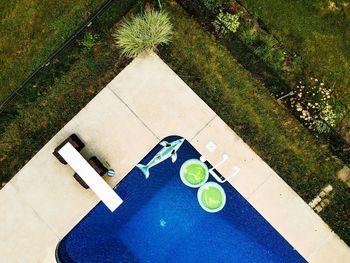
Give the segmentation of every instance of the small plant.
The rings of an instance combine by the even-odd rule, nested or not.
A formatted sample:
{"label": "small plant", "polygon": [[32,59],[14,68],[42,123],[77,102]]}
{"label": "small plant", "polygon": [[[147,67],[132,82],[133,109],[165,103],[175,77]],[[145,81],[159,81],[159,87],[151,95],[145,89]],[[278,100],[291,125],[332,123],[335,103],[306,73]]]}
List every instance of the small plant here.
{"label": "small plant", "polygon": [[251,48],[252,52],[262,60],[267,65],[275,70],[283,70],[283,64],[285,60],[285,55],[282,50],[278,48],[278,43],[272,36],[264,34],[259,34],[253,26],[252,28],[248,28],[244,30],[240,33],[240,38],[244,44]]}
{"label": "small plant", "polygon": [[147,53],[155,50],[158,45],[164,44],[168,44],[170,41],[173,33],[172,26],[170,20],[168,16],[165,12],[161,11],[158,12],[154,11],[150,11],[140,15],[134,17],[130,20],[126,21],[118,28],[116,32],[113,36],[115,40],[116,46],[121,49],[123,55],[128,57],[133,58],[137,56],[142,53]]}
{"label": "small plant", "polygon": [[87,32],[84,34],[84,38],[80,41],[78,41],[79,45],[80,45],[86,50],[91,50],[98,42],[98,37],[100,37],[96,34],[91,33],[93,32]]}
{"label": "small plant", "polygon": [[231,14],[222,10],[221,10],[212,24],[213,24],[215,31],[220,35],[225,35],[229,33],[230,32],[235,33],[239,27],[240,24],[239,19],[239,14]]}
{"label": "small plant", "polygon": [[250,46],[254,44],[256,42],[257,38],[257,32],[255,28],[247,28],[242,32],[240,36],[242,41],[248,46]]}
{"label": "small plant", "polygon": [[312,77],[308,79],[307,84],[303,84],[301,80],[293,92],[294,96],[289,99],[290,104],[292,108],[296,110],[299,114],[299,118],[305,123],[308,128],[315,131],[319,133],[328,133],[332,127],[336,127],[335,126],[339,117],[331,104],[331,88],[327,88],[323,82],[321,82],[316,78]]}
{"label": "small plant", "polygon": [[223,1],[221,0],[222,1],[218,0],[220,1],[214,0],[202,0],[204,5],[209,11],[214,12],[216,13],[222,6],[223,5]]}
{"label": "small plant", "polygon": [[230,3],[232,4],[229,4],[227,8],[227,12],[231,14],[237,14],[238,12],[238,5],[234,3]]}

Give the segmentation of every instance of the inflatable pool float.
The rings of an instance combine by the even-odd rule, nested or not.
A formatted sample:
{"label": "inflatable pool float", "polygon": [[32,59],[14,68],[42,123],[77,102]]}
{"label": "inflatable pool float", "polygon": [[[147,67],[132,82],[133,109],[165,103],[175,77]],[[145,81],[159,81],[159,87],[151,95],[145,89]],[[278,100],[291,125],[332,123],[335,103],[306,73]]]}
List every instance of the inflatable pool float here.
{"label": "inflatable pool float", "polygon": [[212,182],[208,182],[201,186],[198,191],[197,195],[198,201],[201,207],[206,211],[212,213],[222,210],[225,205],[226,201],[226,195],[224,190],[218,183]]}
{"label": "inflatable pool float", "polygon": [[193,188],[197,188],[201,186],[208,181],[209,173],[208,168],[206,164],[197,159],[190,159],[183,163],[180,170],[180,177],[183,183],[188,186]]}

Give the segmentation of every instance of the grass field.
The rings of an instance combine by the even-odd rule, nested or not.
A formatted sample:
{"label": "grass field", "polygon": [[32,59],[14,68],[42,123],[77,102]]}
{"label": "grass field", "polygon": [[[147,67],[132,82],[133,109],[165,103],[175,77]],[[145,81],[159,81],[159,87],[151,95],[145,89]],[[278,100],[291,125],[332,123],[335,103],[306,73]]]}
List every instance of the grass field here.
{"label": "grass field", "polygon": [[206,32],[201,26],[191,18],[174,1],[166,7],[172,18],[176,31],[176,36],[171,46],[161,51],[162,57],[189,86],[234,130],[303,198],[307,203],[329,182],[334,188],[334,201],[322,216],[343,239],[350,243],[348,219],[350,196],[347,186],[336,178],[336,173],[344,165],[332,155],[326,145],[320,146],[318,141],[276,101],[260,83],[233,58],[228,50],[222,46],[217,44],[211,35]]}
{"label": "grass field", "polygon": [[18,0],[10,1],[0,0],[0,63],[1,67],[0,76],[0,103],[36,68],[42,64],[48,56],[52,53],[78,28],[82,25],[85,20],[103,4],[106,0],[78,0],[74,1],[64,0],[38,1],[40,0]]}
{"label": "grass field", "polygon": [[85,50],[76,45],[71,47],[50,65],[24,92],[29,93],[17,98],[13,106],[14,115],[0,115],[0,187],[15,175],[18,170],[53,136],[111,80],[130,61],[120,56],[116,49],[111,34],[111,27],[118,21],[136,4],[137,0],[126,0],[121,3],[115,2],[111,7],[93,26],[99,34],[99,42],[90,50]]}
{"label": "grass field", "polygon": [[[205,0],[181,0],[180,5],[204,27],[209,32],[215,35],[217,42],[223,45],[229,50],[233,57],[257,79],[263,83],[265,88],[276,98],[286,94],[295,89],[296,84],[300,81],[308,82],[309,78],[315,76],[308,67],[302,60],[300,56],[296,56],[287,52],[286,47],[282,44],[270,33],[266,29],[262,21],[246,10],[242,5],[238,5],[240,16],[240,24],[238,29],[235,33],[223,35],[216,32],[212,25],[218,11],[217,9],[208,7]],[[343,139],[347,139],[349,128],[346,123],[346,117],[349,117],[349,113],[343,103],[331,91],[331,95],[328,100],[336,117],[326,122],[337,130],[331,130],[316,128],[311,124],[318,118],[318,114],[314,112],[312,120],[305,120],[304,116],[300,116],[300,112],[291,104],[292,101],[301,97],[295,95],[284,101],[287,109],[323,143],[329,144],[333,154],[348,164],[350,163],[350,156],[347,150],[349,146]],[[222,6],[226,6],[230,3],[238,3],[234,0],[221,0],[215,2]],[[303,103],[306,104],[306,97],[303,97]],[[317,103],[321,102],[319,96]],[[330,87],[330,82],[325,84]],[[311,85],[307,85],[309,90]]]}
{"label": "grass field", "polygon": [[[348,216],[350,212],[350,192],[345,184],[336,179],[336,172],[344,165],[331,154],[326,145],[320,145],[312,135],[283,108],[276,101],[258,81],[234,59],[229,51],[222,46],[179,6],[173,0],[163,4],[171,15],[176,33],[171,46],[161,49],[161,56],[189,86],[283,178],[306,202],[310,201],[328,182],[334,186],[334,194],[331,204],[320,216],[349,244],[350,240],[350,228]],[[104,23],[95,27],[106,29],[100,34],[98,44],[89,51],[83,51],[75,46],[62,58],[51,65],[52,72],[33,83],[33,89],[40,94],[25,102],[20,101],[14,106],[20,109],[6,121],[5,129],[1,130],[1,124],[5,122],[0,119],[0,183],[6,182],[67,122],[125,66],[129,61],[121,57],[114,47],[109,26]],[[106,18],[118,21],[138,0],[126,0],[117,4],[113,12],[106,14]],[[4,17],[4,10],[0,14]]]}
{"label": "grass field", "polygon": [[334,91],[339,99],[346,105],[350,107],[350,42],[350,5],[348,1],[338,0],[329,1],[327,0],[316,0],[312,1],[306,0],[240,0],[241,3],[262,20],[269,30],[279,39],[292,51],[300,55],[310,70],[316,74],[316,77],[325,81],[332,86],[334,85]]}

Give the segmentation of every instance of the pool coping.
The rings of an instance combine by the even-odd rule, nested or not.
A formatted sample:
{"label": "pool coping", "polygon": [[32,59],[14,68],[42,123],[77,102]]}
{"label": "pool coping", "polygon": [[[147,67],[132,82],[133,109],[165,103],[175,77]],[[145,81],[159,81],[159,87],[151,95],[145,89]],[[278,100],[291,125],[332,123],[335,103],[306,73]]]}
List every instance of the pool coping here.
{"label": "pool coping", "polygon": [[[111,186],[117,184],[155,144],[168,135],[177,134],[187,139],[210,163],[215,164],[220,160],[223,153],[229,154],[232,161],[218,168],[219,172],[225,176],[231,175],[233,164],[241,167],[241,172],[229,181],[280,234],[309,262],[341,262],[350,257],[350,249],[294,191],[233,131],[154,53],[148,56],[136,58],[118,75],[25,165],[18,173],[0,192],[0,199],[8,203],[0,217],[9,231],[0,234],[0,240],[10,240],[10,242],[0,241],[0,252],[9,262],[28,261],[54,262],[55,249],[58,241],[96,205],[98,200],[91,192],[83,190],[72,178],[71,169],[60,164],[54,159],[51,153],[63,138],[73,132],[77,133],[87,145],[86,154],[94,154],[107,160],[113,165],[119,168],[115,177],[106,179]],[[42,248],[30,250],[30,241],[34,235]],[[217,149],[211,153],[205,148],[209,140],[216,143]],[[19,227],[27,227],[28,235],[23,237],[14,231]],[[18,251],[20,246],[25,247],[26,256]],[[42,227],[46,229],[45,235],[36,232]],[[40,171],[50,173],[51,175],[37,176]],[[36,229],[27,223],[35,220]],[[64,223],[59,212],[64,213]],[[99,131],[96,126],[106,127]],[[286,226],[285,217],[290,219]],[[12,207],[19,207],[15,211]],[[50,234],[50,241],[46,240]]]}

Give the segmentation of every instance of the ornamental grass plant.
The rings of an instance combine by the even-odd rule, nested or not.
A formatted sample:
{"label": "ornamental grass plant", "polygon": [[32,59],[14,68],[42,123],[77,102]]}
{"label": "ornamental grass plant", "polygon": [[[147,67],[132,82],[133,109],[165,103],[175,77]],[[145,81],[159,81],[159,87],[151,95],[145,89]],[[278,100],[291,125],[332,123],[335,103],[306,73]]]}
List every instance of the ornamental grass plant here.
{"label": "ornamental grass plant", "polygon": [[172,37],[173,32],[173,28],[168,15],[163,11],[149,11],[134,17],[124,22],[113,35],[117,47],[121,50],[122,54],[132,59],[142,53],[148,53],[155,50],[158,45],[169,43]]}

